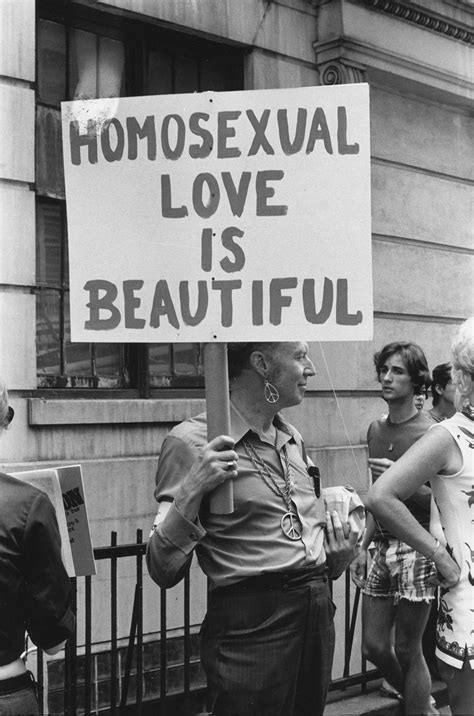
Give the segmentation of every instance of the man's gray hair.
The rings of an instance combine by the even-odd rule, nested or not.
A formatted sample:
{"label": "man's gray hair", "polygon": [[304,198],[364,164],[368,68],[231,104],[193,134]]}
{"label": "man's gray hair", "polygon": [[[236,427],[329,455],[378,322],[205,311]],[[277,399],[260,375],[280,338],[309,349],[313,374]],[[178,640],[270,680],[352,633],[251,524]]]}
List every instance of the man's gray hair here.
{"label": "man's gray hair", "polygon": [[470,317],[459,328],[452,342],[452,361],[455,369],[460,370],[474,377],[474,317]]}
{"label": "man's gray hair", "polygon": [[8,393],[5,385],[0,379],[0,429],[6,429],[10,422],[9,412],[8,397]]}

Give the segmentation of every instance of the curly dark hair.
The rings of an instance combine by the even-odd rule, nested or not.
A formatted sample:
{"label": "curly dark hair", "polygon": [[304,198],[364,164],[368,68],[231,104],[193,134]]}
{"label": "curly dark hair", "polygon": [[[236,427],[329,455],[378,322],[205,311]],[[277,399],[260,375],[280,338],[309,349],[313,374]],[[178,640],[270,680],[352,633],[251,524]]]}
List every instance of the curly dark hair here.
{"label": "curly dark hair", "polygon": [[393,355],[398,353],[403,357],[406,368],[414,385],[414,391],[415,395],[424,394],[431,383],[431,379],[426,357],[421,347],[414,343],[410,342],[393,342],[384,346],[381,351],[374,354],[374,362],[378,378],[380,379],[380,373],[383,366],[387,359]]}
{"label": "curly dark hair", "polygon": [[432,405],[434,406],[440,401],[440,396],[436,390],[436,386],[438,385],[445,389],[447,384],[452,379],[452,364],[448,362],[437,365],[433,370],[432,375],[431,391],[432,395]]}

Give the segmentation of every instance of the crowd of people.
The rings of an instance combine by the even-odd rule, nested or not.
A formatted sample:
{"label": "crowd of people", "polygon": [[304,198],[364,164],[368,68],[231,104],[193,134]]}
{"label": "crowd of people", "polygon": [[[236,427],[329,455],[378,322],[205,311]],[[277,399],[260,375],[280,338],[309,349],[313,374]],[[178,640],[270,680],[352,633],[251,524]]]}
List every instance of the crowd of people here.
{"label": "crowd of people", "polygon": [[[282,414],[282,410],[301,403],[315,370],[305,342],[227,344],[230,396],[230,431],[208,440],[206,412],[173,427],[162,445],[156,477],[157,513],[147,545],[147,566],[152,579],[166,589],[182,580],[195,553],[209,584],[208,608],[201,630],[201,660],[208,679],[214,716],[314,716],[324,713],[335,647],[334,612],[330,584],[350,567],[353,581],[362,592],[362,652],[384,676],[384,691],[398,698],[405,714],[437,714],[431,692],[433,668],[447,683],[452,716],[473,714],[474,692],[472,629],[474,573],[471,507],[473,503],[474,318],[463,323],[452,345],[452,362],[436,366],[431,377],[423,350],[416,343],[390,342],[374,355],[375,370],[388,411],[367,427],[368,465],[373,482],[365,501],[367,517],[363,534],[343,510],[327,503],[319,472],[309,456],[300,433]],[[74,628],[69,580],[62,564],[60,538],[53,507],[45,493],[11,476],[0,473],[0,715],[38,713],[33,679],[22,657],[25,630],[36,645],[50,654],[60,649]],[[212,507],[213,492],[231,481],[234,509],[227,514]],[[14,416],[5,387],[0,386],[0,429],[8,428]],[[416,396],[426,396],[430,387],[433,406],[427,411],[417,403]],[[434,643],[433,614],[436,618],[436,647]]]}
{"label": "crowd of people", "polygon": [[[442,471],[447,494],[462,468],[466,494],[473,501],[467,482],[473,479],[472,453],[466,452],[470,433],[466,423],[451,450],[458,458],[441,466],[426,460],[424,469],[415,473],[413,485],[407,478],[400,519],[390,516],[379,485],[396,487],[403,459],[413,462],[412,453],[427,432],[435,443],[434,431],[467,421],[465,404],[472,402],[474,342],[472,321],[465,323],[453,348],[454,373],[448,363],[435,367],[432,381],[425,356],[418,344],[391,342],[375,355],[375,369],[389,413],[370,424],[367,437],[372,487],[367,498],[368,516],[362,544],[337,512],[326,513],[323,495],[298,431],[282,417],[280,410],[300,403],[314,369],[305,343],[229,344],[231,431],[207,443],[206,414],[188,420],[173,429],[163,444],[156,479],[158,511],[148,544],[147,561],[151,577],[164,588],[176,584],[187,570],[194,551],[210,583],[209,607],[201,632],[201,657],[213,695],[213,714],[262,716],[321,714],[324,710],[334,650],[333,612],[326,579],[336,579],[350,562],[354,581],[363,590],[363,654],[381,670],[388,690],[400,699],[405,714],[438,713],[431,695],[430,655],[423,652],[423,637],[432,614],[438,614],[436,653],[441,665],[448,661],[456,672],[448,684],[452,714],[464,714],[472,695],[474,650],[467,617],[471,570],[458,566],[465,556],[452,560],[447,523],[462,521],[464,531],[472,524],[465,513],[459,515],[440,498],[438,470]],[[234,489],[234,512],[230,515],[215,515],[210,508],[209,493],[230,479]],[[447,648],[445,631],[456,602],[448,593],[452,589],[461,590],[463,605],[459,621],[453,617],[456,641]],[[430,385],[433,397],[431,410],[425,412],[416,397],[425,396]],[[405,529],[405,523],[429,536],[414,539]],[[429,537],[430,519],[441,538]],[[454,408],[454,390],[458,399],[462,413]],[[392,502],[400,498],[395,489]],[[458,649],[457,662],[451,654]]]}
{"label": "crowd of people", "polygon": [[[368,495],[367,509],[400,539],[420,554],[427,556],[437,569],[431,583],[440,587],[436,645],[440,673],[447,686],[452,714],[472,714],[474,706],[474,648],[472,644],[474,598],[473,534],[471,508],[473,502],[474,394],[474,319],[470,319],[462,326],[453,343],[452,376],[456,391],[456,413],[443,420],[436,414],[436,424],[377,480]],[[430,532],[409,510],[409,500],[429,481],[435,504]]]}

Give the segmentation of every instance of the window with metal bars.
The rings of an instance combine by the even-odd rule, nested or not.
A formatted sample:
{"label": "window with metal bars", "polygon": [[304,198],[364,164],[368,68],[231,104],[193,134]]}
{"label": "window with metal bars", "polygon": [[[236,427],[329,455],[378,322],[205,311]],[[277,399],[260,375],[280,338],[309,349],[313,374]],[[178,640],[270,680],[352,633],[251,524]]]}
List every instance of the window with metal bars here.
{"label": "window with metal bars", "polygon": [[200,347],[196,344],[155,344],[151,345],[89,344],[72,343],[70,336],[67,229],[61,136],[60,102],[64,100],[95,97],[155,95],[197,91],[243,89],[243,49],[223,45],[166,29],[112,12],[99,12],[72,1],[38,0],[37,9],[36,182],[36,328],[38,388],[134,388],[144,395],[151,388],[190,388],[204,385]]}

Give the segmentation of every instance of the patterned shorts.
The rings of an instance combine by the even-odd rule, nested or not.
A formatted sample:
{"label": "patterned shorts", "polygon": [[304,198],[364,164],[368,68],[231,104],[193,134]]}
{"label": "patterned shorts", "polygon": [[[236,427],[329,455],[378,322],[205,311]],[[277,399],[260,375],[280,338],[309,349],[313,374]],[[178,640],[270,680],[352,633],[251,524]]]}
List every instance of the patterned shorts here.
{"label": "patterned shorts", "polygon": [[436,574],[436,569],[432,561],[423,556],[404,543],[395,539],[391,539],[386,542],[379,541],[375,542],[375,551],[363,591],[367,596],[380,597],[392,597],[396,603],[401,599],[406,599],[413,602],[420,601],[428,602],[434,599],[436,588],[427,584],[427,580]]}

